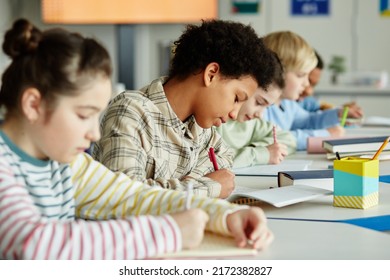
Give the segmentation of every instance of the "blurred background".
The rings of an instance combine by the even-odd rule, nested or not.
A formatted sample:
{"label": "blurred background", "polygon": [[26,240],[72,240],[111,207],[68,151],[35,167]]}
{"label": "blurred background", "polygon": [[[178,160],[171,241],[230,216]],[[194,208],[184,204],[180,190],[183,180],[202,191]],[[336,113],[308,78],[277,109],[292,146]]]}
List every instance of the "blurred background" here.
{"label": "blurred background", "polygon": [[[107,47],[114,62],[114,72],[113,81],[116,87],[113,91],[139,88],[155,78],[166,73],[169,63],[171,43],[179,37],[187,23],[199,23],[202,18],[215,18],[238,21],[252,25],[257,32],[261,36],[273,31],[290,30],[300,34],[319,52],[326,64],[318,90],[329,88],[331,74],[327,66],[335,56],[342,57],[345,69],[343,83],[347,85],[358,76],[359,80],[376,89],[388,87],[386,81],[390,68],[390,60],[388,56],[390,49],[390,28],[389,1],[379,0],[257,0],[135,0],[80,0],[76,1],[66,0],[0,0],[0,31],[2,40],[4,33],[11,25],[14,20],[20,17],[25,17],[41,28],[60,26],[97,38]],[[0,57],[0,71],[3,71],[9,62],[7,57],[1,52]],[[382,84],[371,84],[371,79],[384,79]]]}

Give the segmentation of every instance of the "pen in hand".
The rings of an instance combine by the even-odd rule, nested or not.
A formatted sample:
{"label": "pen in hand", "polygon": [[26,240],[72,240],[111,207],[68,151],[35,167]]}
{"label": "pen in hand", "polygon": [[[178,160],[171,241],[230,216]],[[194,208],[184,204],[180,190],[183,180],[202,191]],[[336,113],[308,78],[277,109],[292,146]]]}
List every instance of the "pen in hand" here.
{"label": "pen in hand", "polygon": [[208,152],[210,160],[212,163],[215,171],[218,171],[219,169],[216,158],[215,154],[214,149],[215,148],[211,147],[210,146],[209,153]]}
{"label": "pen in hand", "polygon": [[340,124],[343,128],[345,126],[347,117],[348,115],[349,107],[347,106],[345,106],[343,112],[342,118],[341,119]]}
{"label": "pen in hand", "polygon": [[277,126],[273,125],[273,140],[275,145],[277,142],[276,131],[276,127]]}
{"label": "pen in hand", "polygon": [[191,182],[190,181],[187,185],[186,196],[186,200],[185,209],[188,210],[191,208],[191,201],[193,190],[193,183]]}

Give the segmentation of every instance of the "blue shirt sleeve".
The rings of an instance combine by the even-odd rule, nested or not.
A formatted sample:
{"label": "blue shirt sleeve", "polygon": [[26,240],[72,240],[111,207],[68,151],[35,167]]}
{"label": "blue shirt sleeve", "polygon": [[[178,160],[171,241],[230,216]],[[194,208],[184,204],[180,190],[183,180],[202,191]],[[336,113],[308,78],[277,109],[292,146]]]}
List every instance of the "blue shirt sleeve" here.
{"label": "blue shirt sleeve", "polygon": [[309,112],[316,112],[320,110],[320,103],[317,98],[316,98],[312,96],[309,96],[300,101],[298,101],[298,104],[304,109]]}

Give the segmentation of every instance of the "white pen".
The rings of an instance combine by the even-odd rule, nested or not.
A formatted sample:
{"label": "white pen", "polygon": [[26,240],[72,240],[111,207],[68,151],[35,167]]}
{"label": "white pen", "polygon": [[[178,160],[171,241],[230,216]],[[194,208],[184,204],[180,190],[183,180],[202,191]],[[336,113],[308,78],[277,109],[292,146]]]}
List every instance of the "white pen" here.
{"label": "white pen", "polygon": [[193,183],[190,181],[187,185],[187,191],[186,189],[187,193],[186,200],[185,209],[188,210],[191,208],[191,201],[193,190]]}

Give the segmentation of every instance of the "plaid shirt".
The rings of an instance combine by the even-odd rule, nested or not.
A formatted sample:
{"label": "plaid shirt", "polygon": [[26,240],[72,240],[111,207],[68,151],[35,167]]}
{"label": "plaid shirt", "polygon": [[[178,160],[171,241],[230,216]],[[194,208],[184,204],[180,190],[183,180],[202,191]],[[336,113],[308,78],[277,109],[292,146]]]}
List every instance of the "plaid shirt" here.
{"label": "plaid shirt", "polygon": [[143,181],[150,185],[159,185],[164,188],[184,190],[183,181],[187,181],[186,176],[194,177],[194,193],[203,196],[216,197],[220,195],[221,185],[217,182],[203,176],[214,171],[208,156],[208,148],[214,147],[219,168],[232,168],[233,153],[223,142],[221,138],[214,128],[204,129],[198,126],[193,115],[183,123],[176,115],[169,104],[162,86],[166,79],[161,77],[139,91],[126,91],[114,97],[110,102],[101,124],[102,138],[94,145],[93,157],[114,171],[119,171],[123,172],[135,180]]}

